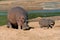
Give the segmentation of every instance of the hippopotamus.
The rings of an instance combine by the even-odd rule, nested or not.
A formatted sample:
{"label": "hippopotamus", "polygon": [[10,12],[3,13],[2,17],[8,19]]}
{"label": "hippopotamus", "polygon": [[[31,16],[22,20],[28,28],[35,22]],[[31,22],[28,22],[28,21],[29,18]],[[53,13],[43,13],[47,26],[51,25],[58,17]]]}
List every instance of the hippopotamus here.
{"label": "hippopotamus", "polygon": [[39,22],[39,24],[41,28],[45,27],[50,28],[48,27],[52,28],[55,24],[55,21],[51,19],[41,19]]}
{"label": "hippopotamus", "polygon": [[11,8],[8,12],[8,15],[7,16],[8,22],[7,27],[10,28],[21,29],[25,30],[29,30],[30,28],[28,24],[28,20],[27,22],[28,18],[28,14],[26,10],[21,7],[15,7]]}

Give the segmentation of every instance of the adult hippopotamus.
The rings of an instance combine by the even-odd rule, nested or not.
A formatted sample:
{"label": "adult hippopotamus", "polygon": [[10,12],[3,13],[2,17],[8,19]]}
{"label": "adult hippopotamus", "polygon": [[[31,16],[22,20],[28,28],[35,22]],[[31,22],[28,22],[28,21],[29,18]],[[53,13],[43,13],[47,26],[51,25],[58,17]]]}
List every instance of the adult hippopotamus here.
{"label": "adult hippopotamus", "polygon": [[8,27],[12,28],[10,27],[18,29],[29,30],[31,28],[28,26],[28,22],[27,19],[28,21],[28,16],[27,11],[20,7],[15,7],[11,8],[8,12],[7,19],[8,19],[8,23],[7,27]]}

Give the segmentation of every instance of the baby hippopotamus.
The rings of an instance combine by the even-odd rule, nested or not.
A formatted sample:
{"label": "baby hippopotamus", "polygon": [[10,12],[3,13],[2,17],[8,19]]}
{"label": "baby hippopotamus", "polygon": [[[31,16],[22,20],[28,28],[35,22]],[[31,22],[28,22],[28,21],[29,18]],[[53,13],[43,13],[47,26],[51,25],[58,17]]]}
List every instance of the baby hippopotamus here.
{"label": "baby hippopotamus", "polygon": [[14,7],[8,11],[7,20],[8,18],[8,23],[7,27],[11,27],[17,29],[29,30],[30,28],[28,25],[28,20],[27,22],[28,18],[28,14],[27,11],[20,7]]}
{"label": "baby hippopotamus", "polygon": [[55,24],[55,21],[51,19],[41,19],[39,22],[39,24],[41,28],[45,27],[50,28],[48,27],[52,28],[52,26],[56,25]]}

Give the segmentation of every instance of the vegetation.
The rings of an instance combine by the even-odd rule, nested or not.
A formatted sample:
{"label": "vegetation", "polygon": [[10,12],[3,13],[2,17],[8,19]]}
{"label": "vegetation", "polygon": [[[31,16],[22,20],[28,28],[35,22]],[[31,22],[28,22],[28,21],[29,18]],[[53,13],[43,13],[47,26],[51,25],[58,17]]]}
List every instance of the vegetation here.
{"label": "vegetation", "polygon": [[28,14],[29,19],[39,17],[45,17],[56,16],[60,16],[60,12],[54,12],[46,13],[42,12],[44,13],[32,13]]}
{"label": "vegetation", "polygon": [[2,15],[4,16],[0,15],[0,25],[4,25],[7,24],[7,16]]}
{"label": "vegetation", "polygon": [[1,1],[7,1],[5,0],[0,0]]}
{"label": "vegetation", "polygon": [[5,0],[0,0],[0,1],[4,1]]}
{"label": "vegetation", "polygon": [[[56,12],[52,13],[29,13],[28,16],[29,20],[30,19],[38,17],[45,17],[56,16],[60,16],[60,12]],[[7,12],[0,12],[0,25],[4,25],[7,24]],[[1,14],[5,14],[6,15],[1,15]]]}

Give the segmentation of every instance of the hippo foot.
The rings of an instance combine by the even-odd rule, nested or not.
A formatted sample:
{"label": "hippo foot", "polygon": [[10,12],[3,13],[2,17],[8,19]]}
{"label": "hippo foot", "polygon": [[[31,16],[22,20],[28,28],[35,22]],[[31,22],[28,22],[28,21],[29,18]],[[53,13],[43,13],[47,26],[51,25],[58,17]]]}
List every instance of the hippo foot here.
{"label": "hippo foot", "polygon": [[9,26],[6,27],[9,28]]}

